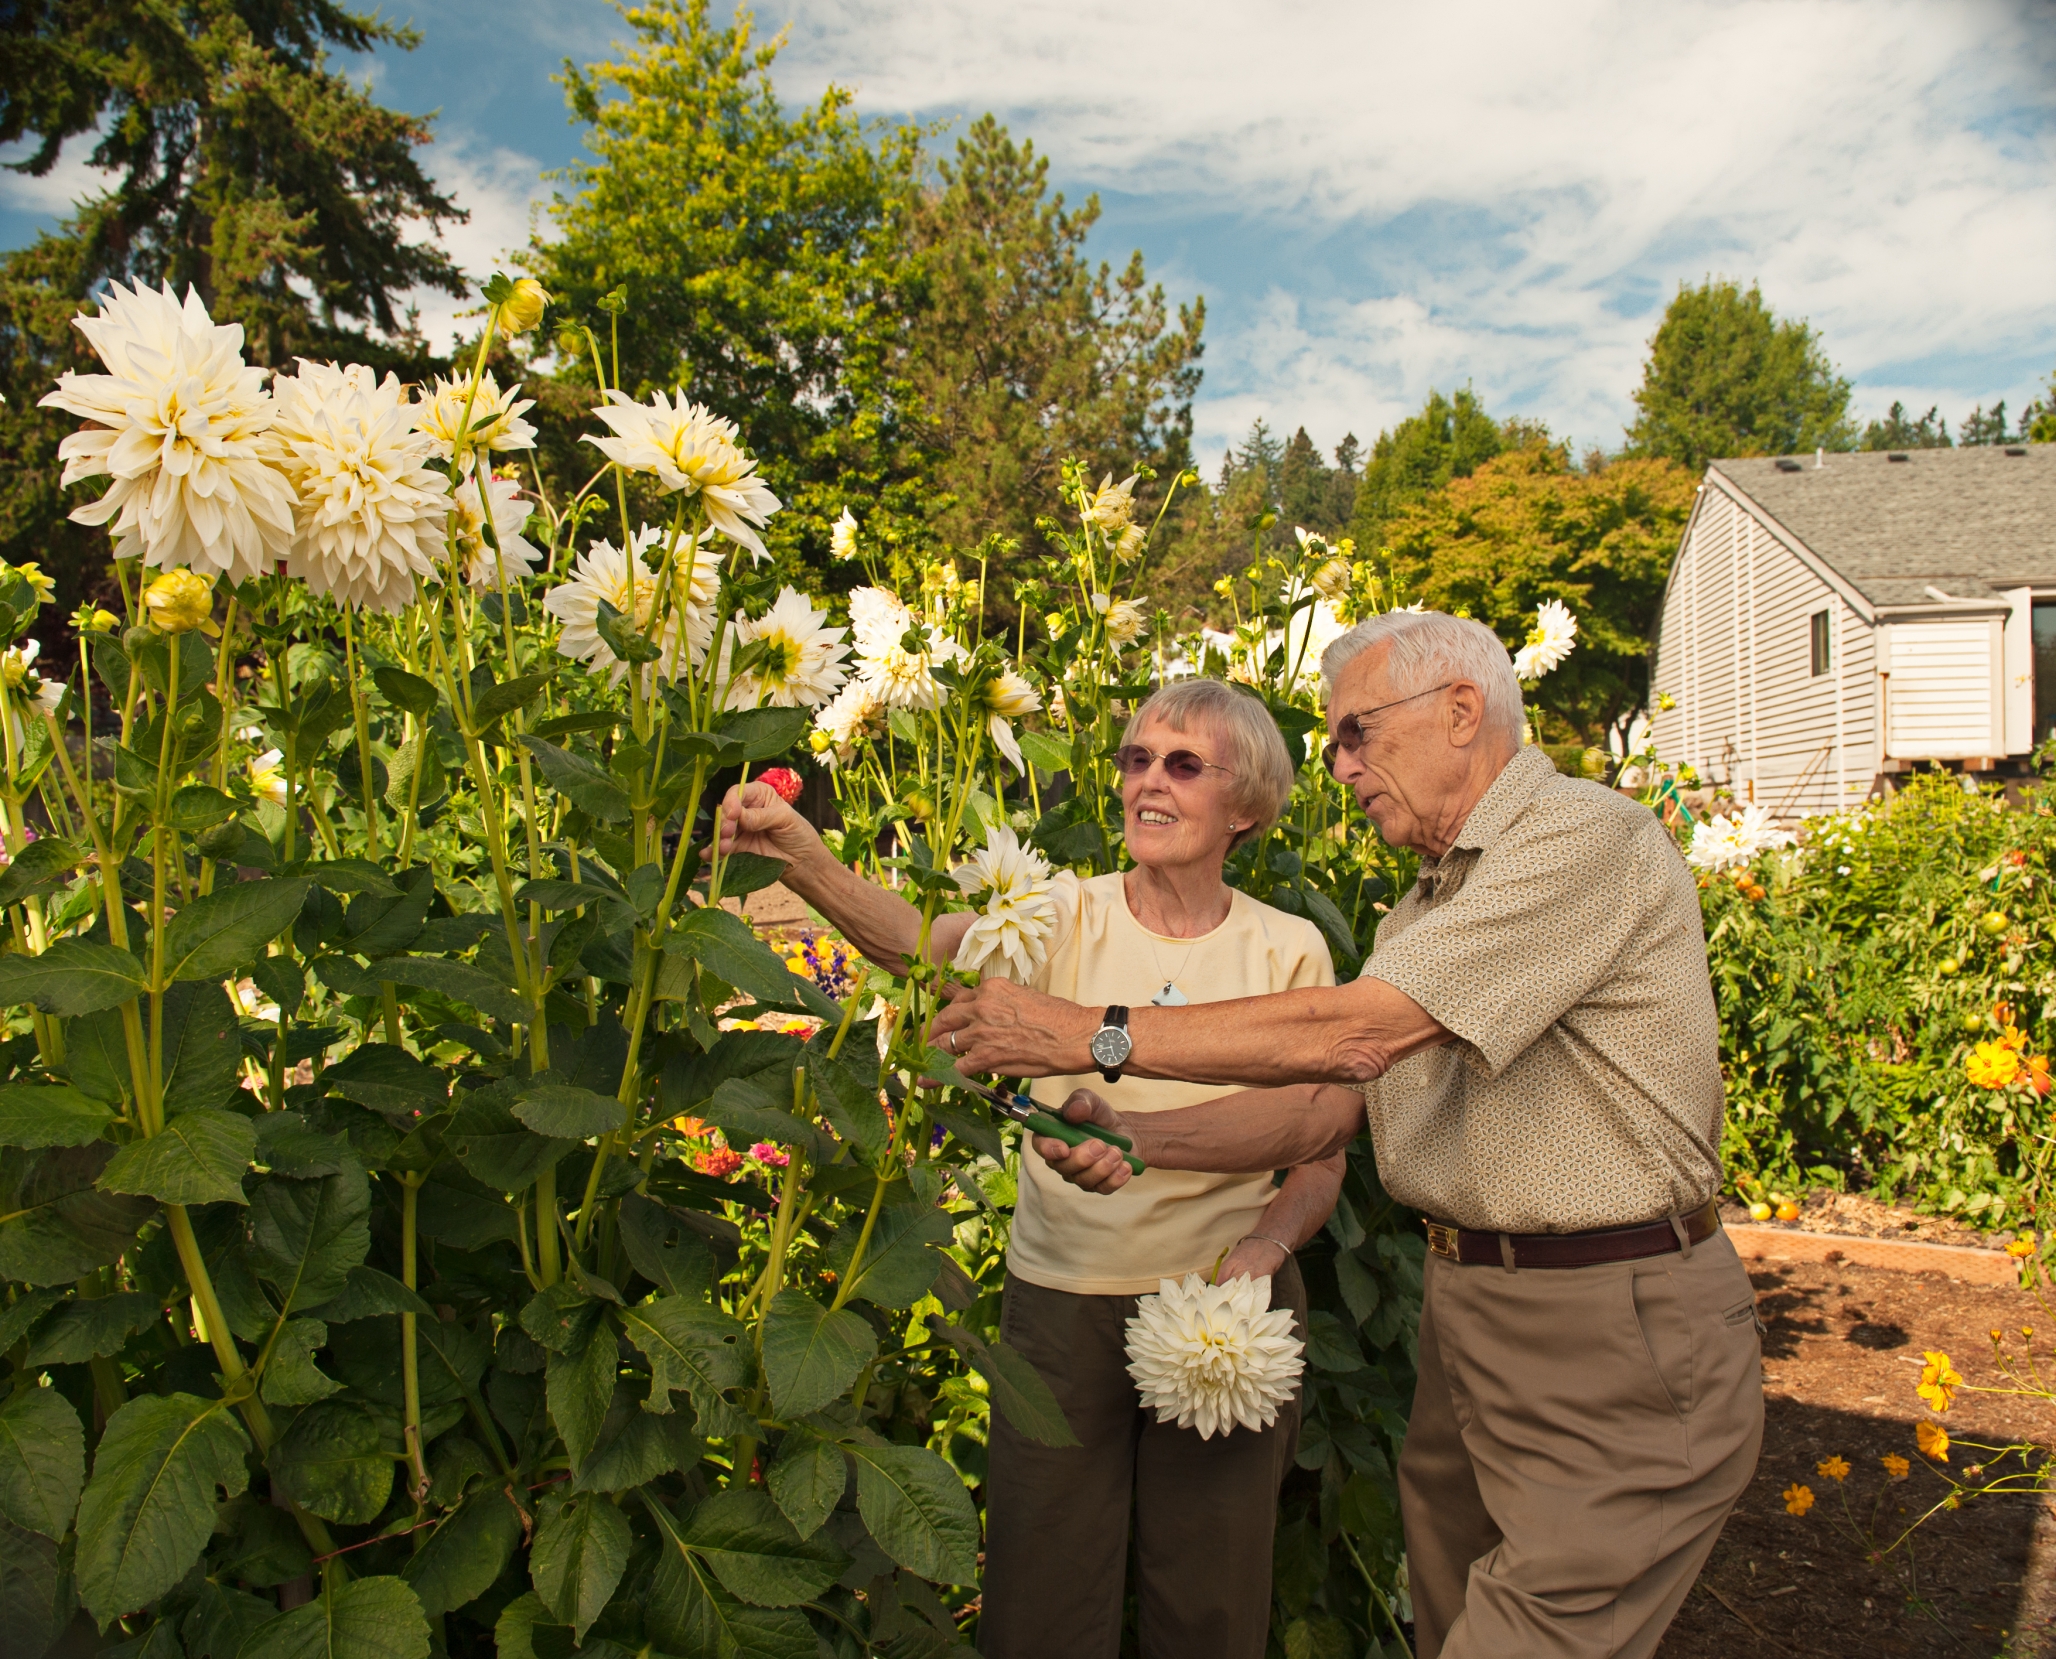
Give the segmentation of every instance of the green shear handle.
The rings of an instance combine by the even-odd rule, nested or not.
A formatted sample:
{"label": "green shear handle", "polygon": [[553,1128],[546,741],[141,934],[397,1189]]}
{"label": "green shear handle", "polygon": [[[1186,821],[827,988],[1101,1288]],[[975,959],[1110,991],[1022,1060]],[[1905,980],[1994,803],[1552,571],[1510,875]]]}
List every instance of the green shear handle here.
{"label": "green shear handle", "polygon": [[1089,1123],[1073,1124],[1036,1109],[1019,1119],[1030,1132],[1060,1140],[1076,1148],[1089,1140],[1098,1140],[1122,1149],[1124,1159],[1136,1175],[1142,1174],[1146,1167],[1144,1161],[1132,1152],[1132,1141],[1110,1130]]}

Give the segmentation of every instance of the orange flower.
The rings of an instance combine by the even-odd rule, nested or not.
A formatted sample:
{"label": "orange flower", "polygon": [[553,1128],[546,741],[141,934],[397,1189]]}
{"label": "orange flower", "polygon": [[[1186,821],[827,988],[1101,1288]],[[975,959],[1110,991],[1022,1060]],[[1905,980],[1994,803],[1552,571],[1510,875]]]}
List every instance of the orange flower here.
{"label": "orange flower", "polygon": [[2051,1092],[2052,1084],[2048,1057],[2040,1055],[2027,1057],[2027,1081],[2038,1096],[2045,1097]]}
{"label": "orange flower", "polygon": [[1919,1449],[1924,1456],[1939,1461],[1948,1461],[1950,1438],[1946,1431],[1938,1425],[1923,1419],[1916,1426],[1916,1436]]}
{"label": "orange flower", "polygon": [[1910,1472],[1910,1462],[1899,1454],[1884,1454],[1880,1460],[1889,1478],[1896,1481],[1906,1479]]}
{"label": "orange flower", "polygon": [[2000,1043],[2018,1052],[2025,1052],[2028,1040],[2026,1033],[2016,1025],[2009,1022],[2002,1022],[2003,1028]]}
{"label": "orange flower", "polygon": [[724,1178],[742,1167],[743,1160],[740,1154],[726,1147],[698,1153],[691,1160],[693,1167],[704,1174],[718,1178]]}
{"label": "orange flower", "polygon": [[1994,1022],[2001,1027],[2010,1027],[2013,1023],[2013,1013],[2010,1003],[2001,1001],[1994,1004],[1991,1011]]}
{"label": "orange flower", "polygon": [[1804,1516],[1815,1502],[1815,1496],[1809,1488],[1803,1484],[1795,1483],[1785,1490],[1782,1495],[1787,1513],[1796,1516]]}
{"label": "orange flower", "polygon": [[[2023,1229],[2018,1236],[2006,1246],[2007,1255],[2015,1259],[2024,1259],[2036,1254],[2036,1236],[2032,1229]],[[2000,1334],[1994,1330],[1993,1334],[1995,1341]]]}
{"label": "orange flower", "polygon": [[1963,1384],[1964,1379],[1953,1367],[1945,1351],[1924,1351],[1925,1363],[1916,1392],[1937,1414],[1946,1412],[1953,1403],[1954,1390]]}
{"label": "orange flower", "polygon": [[1817,1463],[1816,1467],[1818,1475],[1840,1482],[1844,1481],[1851,1472],[1851,1465],[1837,1454]]}

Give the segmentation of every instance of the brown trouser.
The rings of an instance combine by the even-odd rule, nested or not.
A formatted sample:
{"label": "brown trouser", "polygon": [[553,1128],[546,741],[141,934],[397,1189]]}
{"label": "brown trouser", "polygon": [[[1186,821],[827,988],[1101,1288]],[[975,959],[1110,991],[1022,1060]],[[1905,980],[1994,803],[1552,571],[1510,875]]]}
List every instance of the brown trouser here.
{"label": "brown trouser", "polygon": [[1752,1288],[1729,1239],[1718,1233],[1691,1252],[1586,1268],[1516,1271],[1427,1257],[1418,1385],[1399,1471],[1419,1659],[1644,1659],[1653,1652],[1754,1471],[1762,1435],[1761,1367]]}
{"label": "brown trouser", "polygon": [[[1125,1321],[1133,1316],[1138,1297],[1070,1294],[1009,1278],[1005,1292],[1001,1334],[1032,1362],[1053,1391],[1081,1446],[1056,1450],[1024,1439],[993,1412],[987,1490],[986,1558],[977,1648],[988,1659],[1116,1659],[1120,1646],[1132,1509],[1143,1659],[1262,1659],[1269,1620],[1277,1491],[1296,1451],[1300,1411],[1296,1398],[1268,1431],[1239,1428],[1207,1440],[1145,1412],[1127,1370]],[[1273,1280],[1272,1306],[1291,1306],[1304,1341],[1307,1297],[1296,1264],[1290,1261]]]}

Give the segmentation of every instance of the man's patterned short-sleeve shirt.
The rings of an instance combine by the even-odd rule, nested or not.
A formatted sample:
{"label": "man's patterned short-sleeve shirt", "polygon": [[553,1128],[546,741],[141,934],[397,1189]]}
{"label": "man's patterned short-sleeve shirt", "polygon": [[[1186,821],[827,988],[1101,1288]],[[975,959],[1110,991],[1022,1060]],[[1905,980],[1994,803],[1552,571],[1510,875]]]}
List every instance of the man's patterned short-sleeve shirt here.
{"label": "man's patterned short-sleeve shirt", "polygon": [[1697,883],[1652,812],[1595,782],[1560,776],[1543,753],[1525,747],[1491,785],[1442,859],[1423,859],[1419,879],[1382,923],[1364,973],[1404,991],[1459,1039],[1404,1059],[1364,1089],[1382,1177],[1393,1195],[1446,1223],[1504,1232],[1562,1232],[1630,1225],[1698,1208],[1718,1189],[1723,1087]]}

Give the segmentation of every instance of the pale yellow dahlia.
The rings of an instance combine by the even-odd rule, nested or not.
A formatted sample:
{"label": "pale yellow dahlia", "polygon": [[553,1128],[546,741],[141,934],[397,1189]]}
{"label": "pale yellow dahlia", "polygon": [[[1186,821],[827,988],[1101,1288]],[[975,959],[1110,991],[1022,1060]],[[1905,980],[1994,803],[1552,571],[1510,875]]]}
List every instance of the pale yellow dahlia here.
{"label": "pale yellow dahlia", "polygon": [[350,608],[397,612],[415,598],[419,581],[436,579],[449,511],[449,478],[428,466],[436,441],[415,426],[416,412],[398,378],[389,374],[382,383],[363,365],[340,366],[300,359],[298,373],[275,381],[276,434],[284,450],[282,464],[297,493],[297,533],[288,562],[288,573]]}
{"label": "pale yellow dahlia", "polygon": [[724,643],[716,684],[727,678],[729,657],[751,643],[762,641],[766,653],[753,669],[732,676],[724,703],[732,711],[763,706],[816,708],[828,700],[848,677],[846,629],[825,626],[828,616],[796,589],[786,586],[763,617],[750,619],[738,612],[732,633]]}
{"label": "pale yellow dahlia", "polygon": [[1523,646],[1514,656],[1515,673],[1523,681],[1532,682],[1541,678],[1566,659],[1575,647],[1578,626],[1576,618],[1560,600],[1544,601],[1538,608],[1536,625],[1529,633]]}
{"label": "pale yellow dahlia", "polygon": [[858,525],[849,509],[846,505],[831,528],[831,555],[837,562],[846,562],[858,557],[857,537]]}
{"label": "pale yellow dahlia", "polygon": [[[557,648],[560,655],[607,667],[610,683],[619,684],[627,675],[627,665],[615,657],[597,629],[598,608],[602,600],[642,633],[651,632],[661,590],[657,573],[649,568],[645,555],[661,556],[668,532],[647,525],[637,531],[632,553],[625,554],[604,539],[579,558],[569,578],[549,593],[543,607],[563,624]],[[661,656],[645,670],[674,681],[704,660],[713,638],[713,607],[720,589],[717,556],[710,531],[698,541],[682,536],[672,557],[672,599],[662,627],[654,636]]]}
{"label": "pale yellow dahlia", "polygon": [[982,687],[981,698],[988,715],[988,732],[995,744],[1018,772],[1025,773],[1027,768],[1011,722],[1041,708],[1042,700],[1035,688],[1017,672],[1006,669]]}
{"label": "pale yellow dahlia", "polygon": [[[437,379],[429,393],[415,407],[416,426],[434,440],[434,456],[447,462],[457,453],[459,436],[463,437],[462,469],[470,471],[480,450],[507,451],[535,448],[537,430],[521,416],[533,406],[533,400],[520,398],[518,385],[501,390],[490,370],[482,374],[475,396],[471,396],[470,376]],[[466,397],[470,397],[469,427],[465,426]]]}
{"label": "pale yellow dahlia", "polygon": [[859,742],[884,734],[888,712],[873,683],[861,677],[849,680],[833,698],[819,708],[810,740],[812,751],[826,764],[839,767],[849,763]]}
{"label": "pale yellow dahlia", "polygon": [[490,482],[494,532],[499,546],[498,557],[485,537],[477,474],[462,481],[453,495],[454,519],[451,530],[467,582],[476,589],[495,590],[500,586],[502,566],[508,584],[533,574],[543,558],[542,551],[521,534],[532,514],[515,479],[494,477]]}
{"label": "pale yellow dahlia", "polygon": [[1132,475],[1117,485],[1109,472],[1088,501],[1081,515],[1083,521],[1096,526],[1108,534],[1118,536],[1131,523],[1134,489],[1140,474]]}
{"label": "pale yellow dahlia", "polygon": [[1159,1422],[1197,1429],[1203,1440],[1236,1428],[1267,1429],[1296,1392],[1303,1366],[1303,1345],[1293,1333],[1293,1315],[1289,1308],[1270,1309],[1271,1278],[1238,1277],[1223,1284],[1209,1284],[1195,1271],[1180,1282],[1162,1279],[1159,1293],[1139,1299],[1136,1316],[1126,1322],[1128,1364],[1145,1408],[1155,1410]]}
{"label": "pale yellow dahlia", "polygon": [[115,481],[100,499],[70,512],[75,523],[113,526],[116,555],[159,567],[186,566],[239,581],[267,573],[284,557],[294,535],[292,488],[270,462],[274,402],[263,393],[263,372],[243,362],[241,325],[215,325],[192,288],[181,305],[170,287],[130,290],[115,282],[99,316],[73,319],[110,372],[105,374],[64,373],[41,405],[65,410],[94,424],[61,441],[62,483],[107,474]]}
{"label": "pale yellow dahlia", "polygon": [[736,425],[679,394],[674,401],[657,391],[648,403],[637,403],[617,390],[606,391],[607,403],[593,411],[614,435],[585,439],[627,470],[656,476],[665,491],[699,493],[710,524],[761,560],[769,555],[755,530],[781,509],[782,503],[756,473],[757,463],[738,447]]}
{"label": "pale yellow dahlia", "polygon": [[962,971],[980,971],[1026,983],[1043,961],[1057,916],[1050,865],[1039,852],[1022,846],[1012,828],[989,827],[985,846],[951,871],[959,888],[976,902],[980,914],[964,938],[951,965]]}

